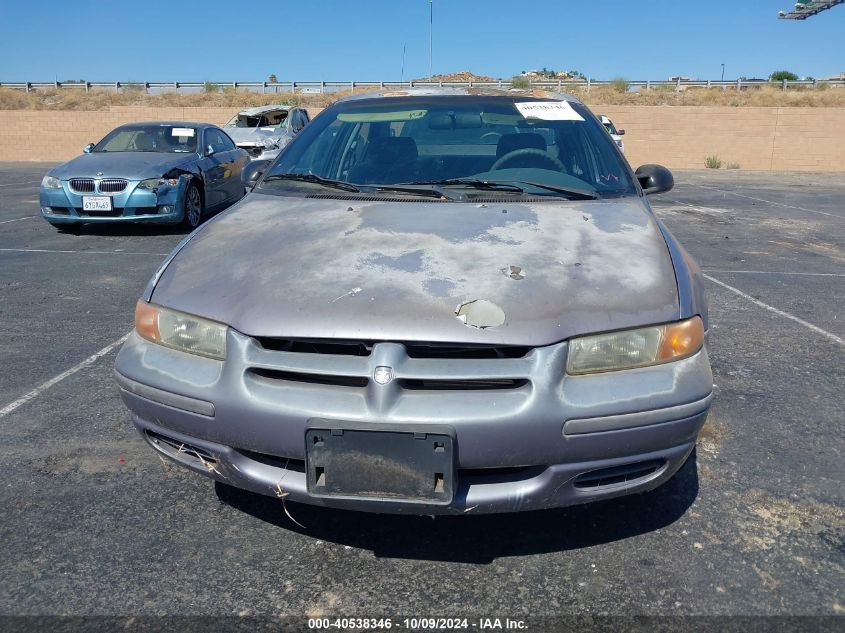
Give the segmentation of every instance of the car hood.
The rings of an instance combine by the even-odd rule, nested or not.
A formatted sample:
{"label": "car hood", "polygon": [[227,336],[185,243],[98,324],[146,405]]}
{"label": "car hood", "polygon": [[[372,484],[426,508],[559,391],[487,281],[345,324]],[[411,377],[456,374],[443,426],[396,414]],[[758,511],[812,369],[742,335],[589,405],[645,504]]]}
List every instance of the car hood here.
{"label": "car hood", "polygon": [[[644,200],[637,198],[582,202],[493,203],[401,202],[295,198],[253,192],[238,205],[207,224],[181,250],[162,273],[152,295],[153,302],[229,324],[242,333],[257,336],[508,344],[536,346],[554,343],[574,335],[670,321],[679,318],[677,286],[667,245]],[[455,314],[459,306],[476,300],[483,316],[504,321],[493,327],[469,327]]]}
{"label": "car hood", "polygon": [[278,139],[286,135],[286,129],[266,128],[248,128],[226,127],[225,131],[232,139],[236,144],[243,143],[254,143],[266,138],[273,139]]}
{"label": "car hood", "polygon": [[62,179],[81,177],[89,177],[94,178],[101,174],[106,177],[120,177],[130,179],[158,178],[171,169],[182,166],[197,159],[197,154],[182,154],[147,152],[96,152],[89,154],[83,154],[51,170],[50,175]]}

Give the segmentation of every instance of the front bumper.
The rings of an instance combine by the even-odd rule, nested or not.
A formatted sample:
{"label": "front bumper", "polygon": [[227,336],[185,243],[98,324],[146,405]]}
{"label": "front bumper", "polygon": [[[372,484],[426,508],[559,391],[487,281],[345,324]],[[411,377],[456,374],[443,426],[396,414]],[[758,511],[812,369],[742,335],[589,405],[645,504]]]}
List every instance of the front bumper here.
{"label": "front bumper", "polygon": [[[68,181],[63,180],[61,189],[40,188],[40,204],[42,217],[52,224],[113,223],[139,222],[169,224],[179,223],[183,219],[184,197],[190,177],[181,176],[177,185],[164,187],[155,192],[138,188],[139,180],[129,180],[127,186],[122,192],[115,194],[93,192],[84,194],[73,191],[70,187]],[[102,212],[87,212],[83,210],[83,196],[109,196],[112,200],[112,211]]]}
{"label": "front bumper", "polygon": [[[131,411],[134,424],[154,449],[188,468],[237,487],[298,502],[376,512],[427,514],[510,512],[570,505],[652,489],[669,479],[684,463],[706,418],[712,391],[712,378],[706,348],[689,359],[653,367],[584,376],[564,376],[567,343],[531,350],[525,357],[488,360],[436,360],[405,357],[402,344],[377,344],[369,357],[331,357],[336,373],[370,375],[375,366],[392,365],[397,376],[389,385],[341,386],[291,380],[290,375],[321,371],[326,355],[269,351],[251,338],[230,330],[226,362],[196,357],[147,342],[133,333],[117,357],[116,372],[122,398]],[[348,424],[422,425],[455,430],[457,489],[450,505],[375,499],[318,497],[308,494],[304,461],[306,426],[314,417]],[[456,375],[469,376],[527,376],[506,389],[436,390],[405,388],[409,381]],[[274,370],[284,379],[272,378]]]}
{"label": "front bumper", "polygon": [[274,160],[279,154],[281,150],[281,147],[268,148],[264,146],[251,143],[243,143],[236,145],[241,149],[247,151],[250,161],[257,160]]}

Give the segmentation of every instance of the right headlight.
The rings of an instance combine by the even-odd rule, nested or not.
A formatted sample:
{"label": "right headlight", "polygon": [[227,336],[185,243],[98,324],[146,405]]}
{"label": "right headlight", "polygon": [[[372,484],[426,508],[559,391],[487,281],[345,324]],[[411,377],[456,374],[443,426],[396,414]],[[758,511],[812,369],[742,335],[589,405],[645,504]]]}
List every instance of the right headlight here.
{"label": "right headlight", "polygon": [[700,350],[704,341],[704,330],[701,318],[697,316],[684,321],[602,334],[574,338],[570,340],[566,368],[567,373],[576,375],[636,368],[678,360],[691,356]]}
{"label": "right headlight", "polygon": [[52,176],[46,175],[42,180],[41,185],[43,188],[50,189],[61,189],[61,183],[59,179]]}
{"label": "right headlight", "polygon": [[150,341],[185,352],[224,361],[226,354],[226,336],[228,328],[224,324],[170,309],[140,300],[136,305],[135,318],[135,328],[139,335]]}

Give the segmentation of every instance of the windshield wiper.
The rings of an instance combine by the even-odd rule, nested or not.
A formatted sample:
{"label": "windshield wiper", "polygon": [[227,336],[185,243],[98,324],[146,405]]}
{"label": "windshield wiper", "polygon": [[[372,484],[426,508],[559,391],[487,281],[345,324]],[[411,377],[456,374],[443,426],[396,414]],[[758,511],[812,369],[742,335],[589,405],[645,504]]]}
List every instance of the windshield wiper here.
{"label": "windshield wiper", "polygon": [[395,192],[403,192],[423,196],[447,199],[450,200],[462,200],[466,197],[462,195],[457,195],[453,192],[444,190],[435,183],[402,183],[394,185],[371,185],[372,189],[376,191]]}
{"label": "windshield wiper", "polygon": [[430,181],[422,181],[406,183],[406,185],[435,186],[463,186],[469,188],[482,190],[505,191],[520,193],[525,191],[517,185],[503,182],[466,178],[453,178],[451,179],[446,179]]}
{"label": "windshield wiper", "polygon": [[580,189],[561,187],[547,184],[528,181],[515,181],[522,184],[547,190],[553,192],[565,195],[571,199],[582,200],[593,200],[597,199],[601,196],[596,192]]}
{"label": "windshield wiper", "polygon": [[459,186],[482,190],[511,192],[516,193],[524,193],[524,188],[518,185],[525,185],[542,189],[567,196],[569,199],[586,200],[599,198],[599,194],[585,190],[568,188],[528,181],[501,181],[464,178],[446,179],[435,181],[407,183],[413,185],[426,185]]}
{"label": "windshield wiper", "polygon": [[272,174],[264,178],[265,182],[277,180],[283,180],[307,182],[318,184],[328,187],[353,192],[360,192],[359,187],[347,182],[328,179],[312,174],[282,173],[284,174]]}

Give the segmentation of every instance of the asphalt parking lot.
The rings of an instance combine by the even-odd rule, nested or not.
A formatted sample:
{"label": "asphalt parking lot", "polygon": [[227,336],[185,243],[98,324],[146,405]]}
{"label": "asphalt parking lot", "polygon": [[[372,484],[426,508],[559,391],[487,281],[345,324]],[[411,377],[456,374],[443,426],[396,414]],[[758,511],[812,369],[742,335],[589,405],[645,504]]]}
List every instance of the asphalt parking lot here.
{"label": "asphalt parking lot", "polygon": [[0,503],[0,615],[15,614],[271,614],[348,615],[755,614],[830,615],[845,613],[845,498],[843,483],[845,404],[845,178],[842,174],[770,174],[735,172],[678,172],[676,189],[653,200],[656,211],[707,273],[711,315],[710,348],[716,386],[716,401],[693,460],[668,484],[648,494],[581,507],[516,515],[427,518],[364,515],[288,504],[293,523],[278,500],[232,491],[160,460],[133,429],[113,383],[112,366],[119,341],[132,327],[133,305],[154,270],[184,233],[162,228],[101,228],[76,234],[59,233],[38,217],[38,186],[47,164],[0,164]]}

